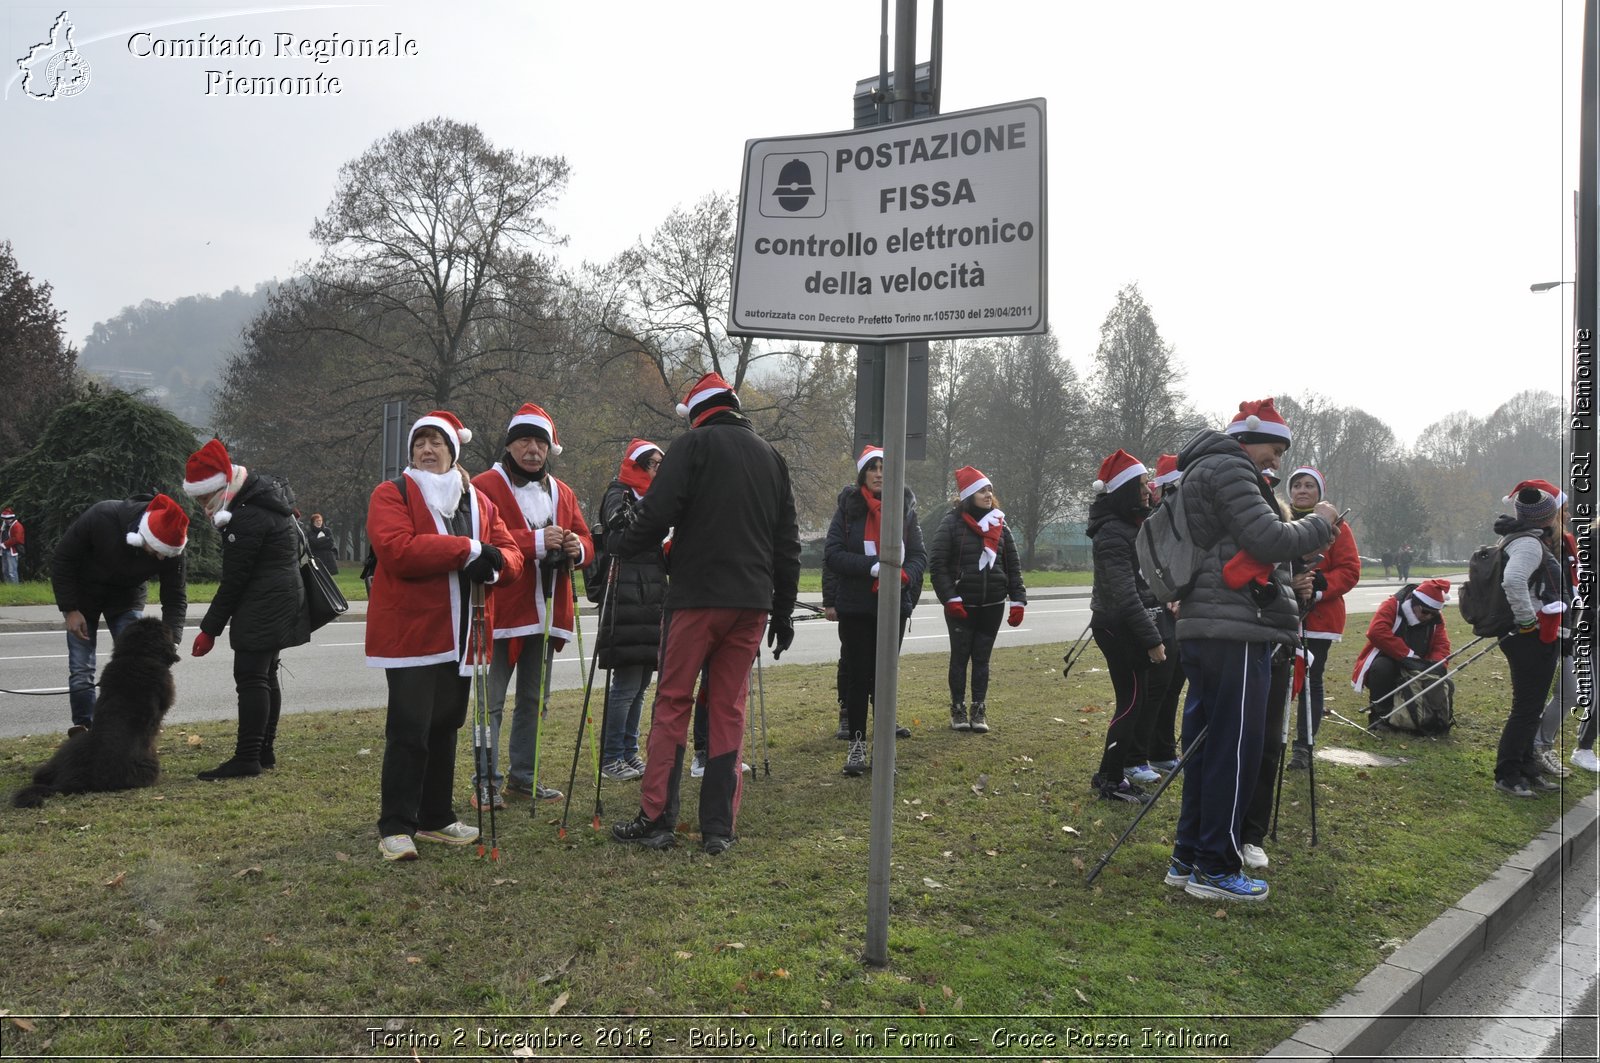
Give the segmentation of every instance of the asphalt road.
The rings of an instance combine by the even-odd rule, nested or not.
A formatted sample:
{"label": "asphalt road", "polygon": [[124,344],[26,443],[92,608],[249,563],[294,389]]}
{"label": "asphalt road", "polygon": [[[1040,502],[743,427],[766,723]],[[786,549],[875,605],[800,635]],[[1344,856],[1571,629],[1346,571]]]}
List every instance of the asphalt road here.
{"label": "asphalt road", "polygon": [[[311,644],[284,652],[281,681],[285,692],[284,712],[309,712],[383,706],[387,697],[383,672],[364,665],[365,618],[358,617],[329,625],[314,636]],[[174,724],[233,718],[236,706],[227,636],[223,635],[210,655],[197,659],[186,655],[197,628],[187,629],[183,659],[175,668],[179,700],[167,720]],[[66,685],[65,633],[58,631],[0,631],[0,688],[11,691],[61,691]],[[1036,597],[1019,628],[1001,627],[998,647],[1057,643],[1061,649],[1078,637],[1089,620],[1087,588],[1066,596]],[[63,732],[71,719],[65,694],[0,693],[0,737]],[[766,658],[768,667],[834,661],[838,655],[837,627],[819,618],[797,623],[795,644],[779,663]],[[948,639],[940,611],[930,593],[925,594],[905,638],[904,654],[948,652]],[[574,644],[557,657],[552,682],[556,689],[581,687],[586,676]],[[1380,583],[1358,588],[1345,599],[1352,613],[1369,612],[1397,587]],[[584,616],[586,653],[593,643],[595,617]],[[1083,663],[1086,669],[1102,665],[1091,645]],[[1360,638],[1364,620],[1351,620],[1349,638]],[[109,640],[102,629],[100,650],[102,664],[109,651]]]}

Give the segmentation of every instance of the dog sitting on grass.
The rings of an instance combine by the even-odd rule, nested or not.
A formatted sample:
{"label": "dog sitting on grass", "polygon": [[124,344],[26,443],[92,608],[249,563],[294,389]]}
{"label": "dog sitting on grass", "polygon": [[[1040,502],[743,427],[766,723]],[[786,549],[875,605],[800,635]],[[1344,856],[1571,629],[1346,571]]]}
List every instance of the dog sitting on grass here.
{"label": "dog sitting on grass", "polygon": [[156,741],[164,717],[175,701],[175,686],[170,667],[180,659],[169,630],[159,618],[143,618],[130,624],[115,642],[112,658],[102,672],[92,728],[69,737],[48,761],[34,771],[33,783],[16,792],[11,802],[17,807],[40,807],[47,797],[57,794],[123,790],[154,785],[161,773]]}

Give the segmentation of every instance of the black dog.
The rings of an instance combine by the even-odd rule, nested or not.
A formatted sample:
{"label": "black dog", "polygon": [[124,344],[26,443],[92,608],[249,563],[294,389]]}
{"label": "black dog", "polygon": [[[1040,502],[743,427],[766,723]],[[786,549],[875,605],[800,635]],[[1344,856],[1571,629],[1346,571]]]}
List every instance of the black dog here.
{"label": "black dog", "polygon": [[131,623],[116,641],[111,659],[103,671],[91,729],[69,737],[48,761],[35,770],[32,784],[16,792],[12,802],[15,807],[39,807],[53,794],[123,790],[154,785],[161,772],[155,743],[164,717],[176,698],[171,668],[180,658],[168,629],[159,618],[144,618]]}

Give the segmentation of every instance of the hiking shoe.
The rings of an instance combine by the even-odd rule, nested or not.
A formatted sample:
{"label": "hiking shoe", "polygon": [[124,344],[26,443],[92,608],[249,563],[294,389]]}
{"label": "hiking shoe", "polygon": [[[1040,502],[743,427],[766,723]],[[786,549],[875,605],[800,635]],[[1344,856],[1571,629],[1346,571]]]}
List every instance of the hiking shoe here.
{"label": "hiking shoe", "polygon": [[1209,875],[1196,868],[1185,887],[1185,892],[1192,896],[1208,899],[1254,902],[1266,899],[1270,891],[1267,882],[1247,876],[1237,871],[1219,875]]}
{"label": "hiking shoe", "polygon": [[719,856],[727,852],[734,843],[735,839],[727,836],[712,834],[704,836],[702,843],[702,849],[707,855]]}
{"label": "hiking shoe", "polygon": [[863,738],[857,735],[851,744],[842,770],[842,774],[853,777],[859,776],[864,773],[867,767],[866,744]]}
{"label": "hiking shoe", "polygon": [[905,739],[911,736],[912,732],[910,728],[903,725],[898,725],[895,732],[897,738]]}
{"label": "hiking shoe", "polygon": [[535,784],[533,796],[538,800],[543,801],[555,801],[563,798],[564,793],[557,789],[537,784]]}
{"label": "hiking shoe", "polygon": [[470,798],[471,807],[479,812],[491,808],[491,793],[492,795],[492,810],[504,810],[507,806],[503,795],[489,787],[478,787]]}
{"label": "hiking shoe", "polygon": [[505,783],[502,792],[503,794],[515,797],[530,797],[534,796],[534,791],[528,784],[510,780]]}
{"label": "hiking shoe", "polygon": [[1572,774],[1571,769],[1562,764],[1560,756],[1554,748],[1548,748],[1537,753],[1541,768],[1544,773],[1560,778],[1568,777]]}
{"label": "hiking shoe", "polygon": [[1509,796],[1520,798],[1532,798],[1536,796],[1532,789],[1521,779],[1514,779],[1510,780],[1497,780],[1494,785],[1496,791]]}
{"label": "hiking shoe", "polygon": [[1290,770],[1307,770],[1310,765],[1311,754],[1308,748],[1301,746],[1295,746],[1291,758],[1287,766]]}
{"label": "hiking shoe", "polygon": [[1571,756],[1571,763],[1577,767],[1593,772],[1600,772],[1600,758],[1593,749],[1576,749]]}
{"label": "hiking shoe", "polygon": [[690,771],[691,778],[700,778],[704,776],[706,767],[706,756],[704,752],[700,751],[696,751],[693,756]]}
{"label": "hiking shoe", "polygon": [[381,837],[380,844],[380,853],[386,861],[406,861],[418,859],[419,855],[410,836],[402,834]]}
{"label": "hiking shoe", "polygon": [[468,845],[478,840],[480,832],[477,828],[458,821],[437,829],[416,831],[416,839],[457,846]]}
{"label": "hiking shoe", "polygon": [[620,782],[625,781],[630,781],[640,778],[643,773],[633,768],[625,759],[618,758],[604,764],[601,769],[601,773],[605,778]]}
{"label": "hiking shoe", "polygon": [[1369,724],[1368,730],[1375,735],[1383,735],[1399,732],[1397,728],[1385,719],[1381,718]]}
{"label": "hiking shoe", "polygon": [[85,732],[90,729],[89,725],[83,724],[74,724],[69,727],[67,734],[69,738]]}
{"label": "hiking shoe", "polygon": [[975,733],[987,733],[990,729],[986,719],[986,706],[984,702],[974,702],[971,707],[969,718],[970,730]]}
{"label": "hiking shoe", "polygon": [[1172,856],[1169,860],[1169,866],[1163,880],[1165,885],[1180,888],[1186,886],[1193,871],[1192,866]]}
{"label": "hiking shoe", "polygon": [[1179,760],[1175,759],[1170,759],[1152,760],[1148,762],[1148,766],[1155,771],[1163,775],[1169,774],[1178,768]]}
{"label": "hiking shoe", "polygon": [[1561,784],[1554,780],[1546,778],[1542,775],[1534,775],[1527,779],[1528,786],[1536,793],[1546,793],[1557,792],[1561,790]]}
{"label": "hiking shoe", "polygon": [[632,820],[622,823],[613,824],[611,831],[612,837],[619,842],[639,844],[652,849],[664,849],[673,847],[677,842],[673,828],[659,819],[650,819],[641,809]]}
{"label": "hiking shoe", "polygon": [[959,702],[953,702],[950,709],[951,729],[957,731],[971,731],[965,703]]}
{"label": "hiking shoe", "polygon": [[1240,851],[1242,860],[1245,866],[1254,869],[1261,869],[1269,866],[1269,857],[1259,845],[1247,843],[1242,846]]}
{"label": "hiking shoe", "polygon": [[1113,782],[1102,780],[1097,774],[1091,782],[1102,800],[1114,800],[1139,804],[1147,804],[1153,799],[1143,789],[1124,778]]}
{"label": "hiking shoe", "polygon": [[623,758],[630,767],[636,771],[641,778],[646,772],[646,765],[636,751],[628,755]]}
{"label": "hiking shoe", "polygon": [[1139,764],[1124,769],[1124,776],[1126,780],[1139,785],[1147,785],[1156,783],[1160,781],[1161,775],[1155,771],[1147,764]]}
{"label": "hiking shoe", "polygon": [[254,777],[261,775],[261,766],[258,760],[246,760],[235,757],[211,769],[203,770],[197,773],[197,778],[206,781],[212,781],[230,778]]}

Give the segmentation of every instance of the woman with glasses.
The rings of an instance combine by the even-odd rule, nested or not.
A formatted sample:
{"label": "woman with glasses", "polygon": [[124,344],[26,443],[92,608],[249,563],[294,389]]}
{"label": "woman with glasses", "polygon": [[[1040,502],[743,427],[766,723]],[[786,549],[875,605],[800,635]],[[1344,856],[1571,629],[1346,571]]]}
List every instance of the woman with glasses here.
{"label": "woman with glasses", "polygon": [[1449,580],[1430,579],[1417,586],[1407,585],[1380,605],[1367,629],[1367,644],[1358,657],[1352,677],[1352,685],[1356,691],[1366,690],[1369,696],[1369,726],[1376,732],[1395,729],[1388,719],[1393,707],[1391,694],[1414,672],[1430,668],[1449,657],[1452,647],[1441,615],[1450,590]]}

